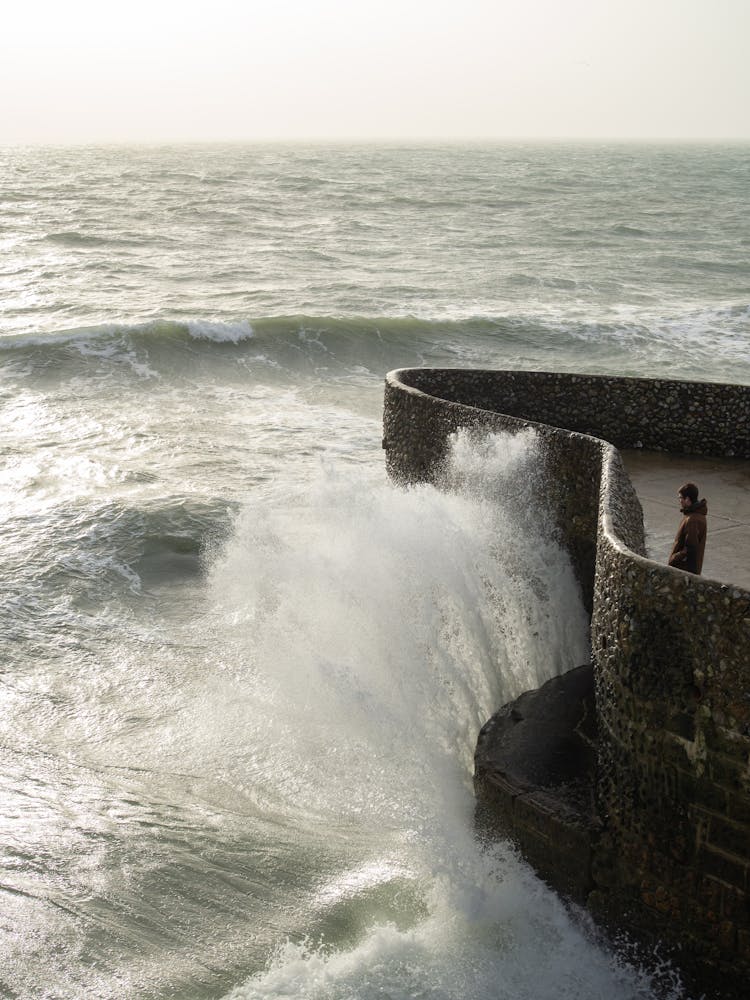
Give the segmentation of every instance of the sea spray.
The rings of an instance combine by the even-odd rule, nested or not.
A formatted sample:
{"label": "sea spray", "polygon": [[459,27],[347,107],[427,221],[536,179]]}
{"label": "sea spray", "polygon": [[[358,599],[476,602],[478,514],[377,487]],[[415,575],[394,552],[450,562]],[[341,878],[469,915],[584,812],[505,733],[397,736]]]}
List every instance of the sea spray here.
{"label": "sea spray", "polygon": [[[294,742],[308,741],[319,750],[335,741],[342,751],[356,745],[348,766],[365,768],[340,804],[338,775],[332,792],[336,810],[349,808],[372,782],[366,780],[373,759],[401,759],[401,767],[414,767],[417,785],[431,780],[436,748],[468,775],[477,729],[501,702],[587,659],[587,622],[569,560],[551,536],[548,519],[531,496],[536,452],[533,431],[517,437],[497,436],[479,445],[459,436],[453,451],[450,478],[458,488],[441,491],[426,485],[402,489],[342,465],[325,465],[316,481],[303,483],[282,503],[254,503],[246,508],[225,556],[213,569],[213,586],[225,614],[231,615],[237,658],[247,666],[249,684],[279,712],[279,722],[300,731]],[[319,767],[317,754],[305,752],[299,767]],[[312,782],[312,799],[319,804],[322,790]],[[396,816],[403,803],[392,800]],[[409,734],[408,755],[401,744]]]}
{"label": "sea spray", "polygon": [[452,446],[445,490],[424,484],[404,489],[329,465],[276,506],[248,505],[225,556],[214,566],[212,584],[219,611],[240,639],[235,652],[258,709],[276,721],[268,727],[262,767],[256,768],[297,819],[301,841],[315,828],[349,849],[349,865],[317,886],[298,886],[303,917],[287,942],[276,948],[265,969],[228,995],[234,1000],[284,996],[319,998],[432,997],[583,998],[648,996],[648,981],[591,942],[558,900],[529,871],[506,844],[483,848],[474,834],[470,763],[478,727],[502,702],[587,658],[587,620],[569,560],[552,536],[539,480],[536,439],[532,430],[516,435],[458,435]]}

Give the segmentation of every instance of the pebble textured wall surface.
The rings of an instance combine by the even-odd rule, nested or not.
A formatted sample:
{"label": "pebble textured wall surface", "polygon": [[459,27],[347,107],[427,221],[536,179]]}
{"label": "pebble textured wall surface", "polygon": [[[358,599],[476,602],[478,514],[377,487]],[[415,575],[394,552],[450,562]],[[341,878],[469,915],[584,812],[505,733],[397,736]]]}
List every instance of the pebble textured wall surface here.
{"label": "pebble textured wall surface", "polygon": [[589,907],[610,925],[648,933],[681,949],[681,964],[696,974],[710,996],[741,997],[750,978],[750,592],[676,570],[646,558],[640,506],[616,447],[637,447],[686,454],[750,458],[750,387],[556,373],[412,369],[389,373],[385,382],[384,439],[389,475],[401,481],[439,480],[451,433],[462,427],[514,433],[530,425],[538,428],[546,483],[555,492],[561,538],[568,547],[590,612],[598,730],[597,802],[602,831],[595,850]]}
{"label": "pebble textured wall surface", "polygon": [[750,458],[750,390],[745,386],[709,383],[542,372],[447,369],[412,369],[392,374],[397,381],[430,394],[435,382],[432,374],[439,372],[440,399],[559,427],[604,439],[619,448],[637,448],[686,454]]}

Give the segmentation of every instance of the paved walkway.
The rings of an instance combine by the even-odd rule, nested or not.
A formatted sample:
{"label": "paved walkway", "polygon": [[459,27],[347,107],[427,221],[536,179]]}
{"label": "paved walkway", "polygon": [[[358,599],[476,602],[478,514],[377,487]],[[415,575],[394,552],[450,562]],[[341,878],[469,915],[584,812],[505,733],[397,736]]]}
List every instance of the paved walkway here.
{"label": "paved walkway", "polygon": [[648,556],[659,562],[666,562],[680,521],[677,489],[687,481],[695,482],[708,506],[708,533],[703,569],[703,576],[750,589],[750,461],[735,459],[720,459],[672,455],[664,453],[635,450],[621,450],[622,457],[643,508]]}

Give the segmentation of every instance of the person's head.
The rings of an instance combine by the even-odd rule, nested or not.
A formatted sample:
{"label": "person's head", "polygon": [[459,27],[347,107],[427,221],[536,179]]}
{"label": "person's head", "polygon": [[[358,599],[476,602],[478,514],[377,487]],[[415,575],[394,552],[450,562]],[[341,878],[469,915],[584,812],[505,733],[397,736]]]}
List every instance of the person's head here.
{"label": "person's head", "polygon": [[678,492],[679,500],[681,509],[689,508],[698,501],[699,492],[698,487],[693,483],[689,482],[681,486]]}

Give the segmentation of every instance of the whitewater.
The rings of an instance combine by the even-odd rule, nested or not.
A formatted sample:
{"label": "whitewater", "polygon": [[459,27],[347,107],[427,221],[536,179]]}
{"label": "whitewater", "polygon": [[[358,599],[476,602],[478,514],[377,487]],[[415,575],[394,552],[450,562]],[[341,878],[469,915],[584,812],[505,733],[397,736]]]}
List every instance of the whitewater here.
{"label": "whitewater", "polygon": [[531,433],[454,441],[446,488],[397,486],[386,479],[381,441],[383,375],[394,367],[420,365],[544,369],[750,382],[750,163],[747,146],[492,145],[488,146],[260,146],[0,148],[0,641],[0,995],[16,998],[239,1000],[285,997],[346,1000],[389,998],[688,1000],[673,969],[628,958],[534,876],[508,843],[482,843],[473,827],[472,758],[478,729],[501,703],[588,658],[587,620],[567,554],[545,532],[550,520]]}

